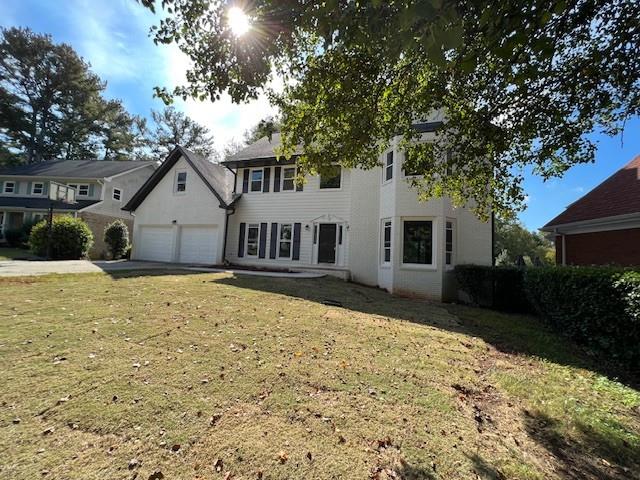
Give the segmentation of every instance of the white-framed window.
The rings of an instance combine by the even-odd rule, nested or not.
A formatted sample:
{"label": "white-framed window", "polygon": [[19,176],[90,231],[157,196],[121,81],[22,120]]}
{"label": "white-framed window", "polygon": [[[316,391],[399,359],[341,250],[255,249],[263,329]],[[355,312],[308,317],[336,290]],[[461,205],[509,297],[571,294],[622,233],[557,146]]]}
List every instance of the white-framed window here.
{"label": "white-framed window", "polygon": [[320,175],[320,189],[340,189],[341,187],[342,168],[338,165],[335,165],[330,168],[328,172]]}
{"label": "white-framed window", "polygon": [[262,192],[263,188],[263,169],[252,169],[250,172],[250,185],[249,192]]}
{"label": "white-framed window", "polygon": [[283,170],[281,191],[294,191],[295,189],[296,167],[284,167]]}
{"label": "white-framed window", "polygon": [[77,193],[79,197],[85,197],[89,195],[89,185],[87,184],[79,184],[78,187]]}
{"label": "white-framed window", "polygon": [[455,261],[455,223],[453,220],[447,219],[445,222],[445,265],[449,266],[454,265]]}
{"label": "white-framed window", "polygon": [[259,224],[249,224],[247,234],[246,248],[247,256],[257,257],[258,253],[259,233]]}
{"label": "white-framed window", "polygon": [[381,259],[383,264],[389,264],[391,261],[392,230],[392,220],[382,220],[382,229],[381,248],[382,246]]}
{"label": "white-framed window", "polygon": [[7,194],[11,194],[16,193],[16,183],[12,181],[4,181],[3,193]]}
{"label": "white-framed window", "polygon": [[176,174],[175,189],[175,193],[185,193],[186,191],[187,173],[186,171],[177,171]]}
{"label": "white-framed window", "polygon": [[292,255],[292,224],[280,224],[279,227],[278,257],[279,258],[290,259]]}
{"label": "white-framed window", "polygon": [[120,202],[122,198],[122,193],[121,189],[113,187],[112,197],[114,201],[116,201]]}
{"label": "white-framed window", "polygon": [[393,179],[393,175],[394,157],[394,153],[392,149],[391,151],[387,153],[385,162],[384,171],[384,175],[383,182],[387,182]]}
{"label": "white-framed window", "polygon": [[32,182],[31,193],[33,195],[37,195],[39,196],[44,194],[44,183],[40,182],[34,182],[33,184]]}
{"label": "white-framed window", "polygon": [[409,220],[403,220],[403,228],[402,232],[403,236],[402,243],[403,250],[402,255],[402,264],[431,266],[435,265],[434,258],[434,254],[433,221],[425,219],[411,219]]}

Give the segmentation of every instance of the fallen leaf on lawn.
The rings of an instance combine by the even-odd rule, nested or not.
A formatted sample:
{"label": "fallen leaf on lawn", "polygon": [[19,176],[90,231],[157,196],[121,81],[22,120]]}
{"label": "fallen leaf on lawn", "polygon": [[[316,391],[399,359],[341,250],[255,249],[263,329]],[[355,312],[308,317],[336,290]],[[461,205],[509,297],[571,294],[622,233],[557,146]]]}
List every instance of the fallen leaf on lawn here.
{"label": "fallen leaf on lawn", "polygon": [[312,462],[313,457],[312,459],[312,454],[309,450],[309,452],[307,452],[306,456],[310,462],[311,460]]}
{"label": "fallen leaf on lawn", "polygon": [[288,459],[288,453],[283,450],[282,450],[278,453],[277,457],[280,462],[280,463],[285,464]]}
{"label": "fallen leaf on lawn", "polygon": [[131,470],[138,467],[140,465],[140,461],[138,459],[134,458],[130,460],[128,464],[128,469]]}
{"label": "fallen leaf on lawn", "polygon": [[141,364],[139,363],[133,363],[132,366],[134,368],[140,368],[141,366]]}
{"label": "fallen leaf on lawn", "polygon": [[172,444],[171,450],[174,452],[176,452],[180,450],[181,446],[178,444],[174,444],[173,446]]}
{"label": "fallen leaf on lawn", "polygon": [[338,437],[338,441],[341,445],[342,444],[346,443],[346,440],[344,436],[343,435],[339,435]]}
{"label": "fallen leaf on lawn", "polygon": [[227,471],[224,476],[224,480],[231,480],[233,478],[233,474],[229,471]]}
{"label": "fallen leaf on lawn", "polygon": [[220,472],[222,471],[223,467],[223,463],[222,459],[218,458],[215,462],[213,466],[215,471],[219,473]]}
{"label": "fallen leaf on lawn", "polygon": [[297,357],[300,357],[304,354],[300,351],[297,351],[293,354]]}

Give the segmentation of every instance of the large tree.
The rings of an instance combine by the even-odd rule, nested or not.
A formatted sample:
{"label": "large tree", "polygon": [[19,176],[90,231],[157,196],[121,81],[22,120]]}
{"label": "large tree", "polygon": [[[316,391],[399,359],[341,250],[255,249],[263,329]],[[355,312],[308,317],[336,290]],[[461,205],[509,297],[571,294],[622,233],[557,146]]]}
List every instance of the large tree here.
{"label": "large tree", "polygon": [[216,155],[214,140],[207,127],[201,125],[173,107],[168,107],[161,111],[152,111],[152,117],[154,125],[150,132],[149,139],[150,148],[153,156],[158,160],[162,160],[178,145],[185,147],[210,159]]}
{"label": "large tree", "polygon": [[555,261],[555,250],[551,241],[544,237],[541,233],[530,231],[520,222],[513,217],[506,219],[498,217],[495,220],[495,243],[496,263],[499,265],[512,265],[518,262],[519,257],[528,258],[532,263],[538,261],[544,264],[553,264]]}
{"label": "large tree", "polygon": [[[244,2],[252,29],[240,37],[227,16],[231,3],[221,0],[161,0],[166,14],[152,33],[157,43],[175,43],[191,58],[193,67],[187,74],[188,84],[171,91],[157,89],[166,101],[175,96],[218,99],[224,90],[238,103],[257,97],[275,72],[285,78],[285,92],[273,98],[281,108],[286,154],[298,143],[306,147],[300,166],[313,172],[338,159],[346,166],[372,167],[393,136],[401,133],[410,159],[410,170],[424,172],[424,179],[417,182],[424,196],[450,195],[458,205],[473,200],[478,212],[486,217],[491,208],[503,213],[523,204],[522,171],[527,166],[545,178],[561,175],[572,165],[593,160],[595,145],[587,134],[598,130],[612,135],[621,132],[626,120],[640,112],[640,3],[635,0],[530,0],[526,1],[444,0],[331,0],[327,1],[259,0]],[[433,143],[421,144],[411,122],[434,112],[444,112],[446,122]],[[155,0],[138,0],[153,10]]]}

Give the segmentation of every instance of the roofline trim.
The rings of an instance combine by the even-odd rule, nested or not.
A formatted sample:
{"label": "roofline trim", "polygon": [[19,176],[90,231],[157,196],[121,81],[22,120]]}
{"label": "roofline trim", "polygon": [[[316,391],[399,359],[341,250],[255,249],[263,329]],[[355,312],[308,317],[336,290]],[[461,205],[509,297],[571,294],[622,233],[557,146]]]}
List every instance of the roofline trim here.
{"label": "roofline trim", "polygon": [[640,212],[633,213],[585,220],[560,224],[548,224],[538,230],[540,231],[558,234],[562,234],[561,230],[580,230],[586,228],[610,227],[619,225],[629,229],[629,224],[635,225],[637,222],[640,226]]}

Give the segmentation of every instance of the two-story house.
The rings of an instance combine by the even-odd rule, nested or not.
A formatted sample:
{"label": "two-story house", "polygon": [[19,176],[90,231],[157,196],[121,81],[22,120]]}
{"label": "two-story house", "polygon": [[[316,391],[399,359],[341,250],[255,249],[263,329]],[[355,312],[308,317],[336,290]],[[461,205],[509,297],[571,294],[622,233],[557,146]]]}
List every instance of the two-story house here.
{"label": "two-story house", "polygon": [[[90,253],[92,257],[99,257],[107,251],[103,241],[104,226],[116,219],[123,219],[132,230],[133,224],[132,217],[121,209],[155,170],[155,162],[119,161],[51,161],[41,163],[8,167],[0,169],[0,242],[4,241],[3,232],[15,228],[19,228],[26,222],[35,222],[47,217],[51,205],[55,214],[69,214],[83,218],[88,224],[94,235],[95,243]],[[76,192],[76,202],[72,204],[49,201],[49,188],[51,182],[65,184],[73,187]]]}
{"label": "two-story house", "polygon": [[[466,208],[454,208],[447,198],[419,201],[417,193],[410,185],[410,176],[402,168],[404,157],[397,138],[379,160],[380,166],[369,170],[337,168],[328,175],[307,176],[303,185],[296,184],[296,156],[287,162],[277,158],[274,149],[279,145],[280,135],[274,134],[271,139],[263,138],[232,156],[219,166],[185,149],[177,148],[124,208],[135,213],[133,252],[134,259],[214,265],[227,261],[233,264],[265,268],[320,271],[361,283],[381,287],[395,293],[438,299],[453,298],[455,294],[451,271],[456,263],[491,264],[491,224],[481,221]],[[432,138],[439,122],[417,124],[426,142]]]}

